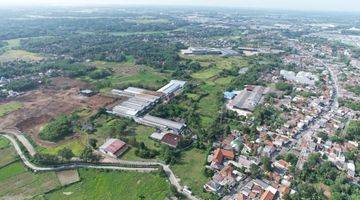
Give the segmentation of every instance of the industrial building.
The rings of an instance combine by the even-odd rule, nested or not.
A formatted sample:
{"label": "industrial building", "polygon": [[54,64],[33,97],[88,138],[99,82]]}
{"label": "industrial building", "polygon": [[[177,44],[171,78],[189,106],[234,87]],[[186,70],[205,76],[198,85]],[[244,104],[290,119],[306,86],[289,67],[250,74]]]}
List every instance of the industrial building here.
{"label": "industrial building", "polygon": [[113,95],[124,96],[129,98],[127,100],[122,102],[118,105],[113,108],[112,113],[118,115],[118,116],[131,117],[139,116],[140,114],[145,113],[149,109],[155,105],[164,95],[163,93],[151,91],[139,88],[131,87],[128,88],[124,90],[122,90],[113,89],[112,92]]}
{"label": "industrial building", "polygon": [[213,48],[195,47],[188,47],[190,48],[181,51],[182,54],[185,55],[214,55],[231,56],[240,54],[237,51],[233,50],[230,48]]}
{"label": "industrial building", "polygon": [[[255,109],[257,105],[261,104],[263,100],[263,95],[275,92],[270,88],[259,86],[247,85],[244,90],[240,91],[234,91],[230,93],[224,93],[224,97],[228,99],[229,99],[227,106],[228,109],[233,110],[237,112],[241,115],[246,115],[250,113]],[[230,99],[228,94],[232,94]],[[236,94],[235,98],[233,95]]]}
{"label": "industrial building", "polygon": [[292,71],[282,70],[281,69],[280,74],[283,78],[287,80],[296,82],[300,84],[311,85],[315,85],[315,84],[319,79],[317,76],[309,72],[307,72],[301,71],[296,74]]}
{"label": "industrial building", "polygon": [[164,86],[157,91],[152,91],[134,87],[128,87],[127,89],[121,90],[113,89],[111,94],[118,96],[126,97],[127,99],[114,107],[113,107],[112,111],[107,112],[118,116],[125,117],[129,117],[133,119],[138,123],[143,124],[149,126],[155,127],[161,130],[171,130],[175,133],[180,134],[185,127],[186,127],[185,123],[177,122],[153,116],[146,114],[149,110],[155,106],[160,101],[165,99],[169,99],[173,96],[180,92],[186,83],[185,81],[175,80],[171,80],[168,84]]}
{"label": "industrial building", "polygon": [[158,128],[162,130],[171,130],[177,133],[181,133],[182,131],[186,126],[186,124],[185,123],[177,122],[170,120],[157,117],[156,117],[148,114],[143,117],[138,118],[135,120],[139,123],[150,126]]}
{"label": "industrial building", "polygon": [[158,90],[156,91],[159,92],[163,93],[167,96],[170,96],[176,93],[182,89],[186,83],[186,81],[175,80],[171,80],[169,83]]}

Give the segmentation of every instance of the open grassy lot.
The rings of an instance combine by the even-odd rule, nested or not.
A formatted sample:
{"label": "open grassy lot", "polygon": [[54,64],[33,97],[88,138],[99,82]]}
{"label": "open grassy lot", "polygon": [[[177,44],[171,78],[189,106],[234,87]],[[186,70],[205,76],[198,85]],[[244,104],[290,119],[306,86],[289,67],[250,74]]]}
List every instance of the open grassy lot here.
{"label": "open grassy lot", "polygon": [[203,192],[203,186],[209,179],[204,175],[203,171],[204,167],[204,163],[206,160],[206,152],[198,149],[193,148],[191,150],[183,152],[181,157],[181,161],[177,164],[171,167],[174,172],[181,180],[181,184],[186,185],[190,187],[194,194],[204,199],[209,199],[211,195],[207,193]]}
{"label": "open grassy lot", "polygon": [[11,102],[9,103],[8,103],[0,105],[0,117],[2,117],[8,114],[9,113],[19,109],[22,108],[23,105],[19,102]]}
{"label": "open grassy lot", "polygon": [[66,142],[54,147],[42,147],[38,146],[37,149],[38,152],[43,153],[55,155],[59,152],[58,151],[66,147],[67,148],[71,149],[75,155],[75,156],[79,156],[80,155],[82,150],[84,149],[87,144],[88,139],[87,135],[84,134],[80,136],[80,138],[75,139],[67,141]]}
{"label": "open grassy lot", "polygon": [[134,75],[130,76],[126,76],[118,77],[119,76],[111,77],[110,79],[112,83],[115,87],[124,87],[132,85],[141,85],[148,86],[152,88],[159,88],[165,84],[167,80],[167,78],[162,74],[155,72],[153,72],[148,70],[144,70],[146,71],[141,71],[138,73]]}
{"label": "open grassy lot", "polygon": [[[159,150],[160,146],[161,145],[157,142],[149,138],[151,134],[155,132],[155,129],[151,127],[147,127],[142,125],[136,125],[135,130],[135,132],[133,136],[128,136],[131,137],[135,137],[136,141],[139,142],[144,142],[145,145],[150,149],[154,149]],[[121,159],[128,160],[146,160],[135,155],[135,148],[131,148],[121,156]]]}
{"label": "open grassy lot", "polygon": [[94,170],[87,170],[81,169],[79,172],[82,181],[45,195],[45,199],[60,200],[68,199],[75,200],[89,199],[87,200],[98,199],[106,200],[115,199],[124,199],[128,200],[137,199],[141,196],[145,196],[145,199],[158,200],[156,199],[163,200],[166,196],[170,194],[169,184],[166,179],[161,177],[155,173],[117,172],[119,171],[102,172]]}
{"label": "open grassy lot", "polygon": [[41,55],[34,53],[22,50],[10,50],[0,55],[0,62],[5,62],[17,60],[30,61],[36,61],[41,60],[45,57],[42,57]]}
{"label": "open grassy lot", "polygon": [[28,171],[25,168],[20,162],[17,162],[0,169],[0,199],[29,199],[37,195],[42,194],[49,191],[54,189],[60,186],[59,182],[54,172],[44,173],[40,173],[36,174]]}

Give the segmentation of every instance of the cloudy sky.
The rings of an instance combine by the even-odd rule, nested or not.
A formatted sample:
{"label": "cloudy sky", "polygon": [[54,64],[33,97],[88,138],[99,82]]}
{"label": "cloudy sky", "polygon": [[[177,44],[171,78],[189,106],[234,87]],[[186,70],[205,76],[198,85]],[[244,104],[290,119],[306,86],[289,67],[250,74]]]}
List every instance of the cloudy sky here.
{"label": "cloudy sky", "polygon": [[51,5],[55,6],[59,5],[70,6],[68,5],[76,6],[85,5],[89,6],[94,5],[112,5],[116,4],[121,5],[183,5],[206,6],[219,6],[232,7],[255,8],[287,9],[304,10],[345,11],[360,11],[360,0],[0,0],[0,6],[15,6],[44,5]]}

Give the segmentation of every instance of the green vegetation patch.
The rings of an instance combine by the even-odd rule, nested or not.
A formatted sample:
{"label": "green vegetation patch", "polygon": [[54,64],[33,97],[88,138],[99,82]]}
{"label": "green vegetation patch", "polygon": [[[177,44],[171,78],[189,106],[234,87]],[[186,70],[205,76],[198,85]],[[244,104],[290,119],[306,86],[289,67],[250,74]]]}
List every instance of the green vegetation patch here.
{"label": "green vegetation patch", "polygon": [[73,115],[74,116],[69,117],[64,115],[58,117],[46,125],[43,129],[39,134],[39,136],[41,139],[55,142],[60,140],[74,132],[74,126],[73,128],[74,123],[75,122],[77,117]]}
{"label": "green vegetation patch", "polygon": [[0,55],[0,62],[7,62],[16,60],[31,61],[38,61],[43,59],[44,57],[39,55],[39,54],[34,53],[22,50],[10,50]]}
{"label": "green vegetation patch", "polygon": [[4,199],[28,199],[33,197],[44,193],[59,187],[60,184],[54,172],[40,173],[34,173],[27,171],[25,167],[19,162],[16,162],[0,169],[0,197]]}
{"label": "green vegetation patch", "polygon": [[100,199],[104,200],[119,199],[136,200],[141,198],[139,197],[145,197],[145,199],[162,200],[171,193],[169,185],[165,178],[161,177],[156,173],[147,173],[125,172],[113,171],[107,172],[103,172],[95,170],[89,170],[81,169],[79,172],[82,181],[45,195],[46,199],[60,200],[69,199],[73,200],[92,199]]}
{"label": "green vegetation patch", "polygon": [[11,102],[9,103],[8,103],[0,105],[0,117],[2,117],[10,113],[23,107],[23,104],[19,102]]}
{"label": "green vegetation patch", "polygon": [[22,164],[23,163],[17,162],[7,166],[0,169],[0,182],[1,182],[7,179],[7,178],[15,176],[22,173],[26,172],[26,170]]}
{"label": "green vegetation patch", "polygon": [[211,195],[208,193],[203,192],[203,185],[210,180],[204,174],[204,168],[205,168],[204,164],[206,160],[206,155],[207,157],[206,151],[200,150],[195,148],[188,151],[182,153],[181,160],[177,163],[171,167],[175,174],[175,175],[179,177],[181,181],[181,184],[189,186],[195,195],[199,196],[204,199],[208,199]]}

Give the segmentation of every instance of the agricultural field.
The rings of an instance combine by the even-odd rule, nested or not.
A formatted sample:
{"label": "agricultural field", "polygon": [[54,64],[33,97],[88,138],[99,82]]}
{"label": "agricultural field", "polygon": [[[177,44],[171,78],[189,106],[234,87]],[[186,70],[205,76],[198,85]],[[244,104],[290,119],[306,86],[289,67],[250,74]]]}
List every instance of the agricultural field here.
{"label": "agricultural field", "polygon": [[9,164],[17,160],[17,154],[15,153],[15,149],[13,148],[8,140],[1,137],[0,138],[0,168]]}
{"label": "agricultural field", "polygon": [[45,195],[45,199],[60,200],[64,200],[69,199],[73,200],[92,199],[100,199],[104,200],[117,199],[124,199],[133,200],[138,199],[142,196],[146,199],[157,200],[162,200],[171,193],[170,190],[169,184],[166,179],[155,173],[118,172],[116,171],[102,172],[94,170],[88,170],[82,169],[78,171],[80,172],[81,182],[75,183],[69,186],[49,193]]}
{"label": "agricultural field", "polygon": [[8,103],[0,105],[0,117],[2,117],[10,113],[23,107],[23,104],[19,102],[11,102],[9,103]]}
{"label": "agricultural field", "polygon": [[[14,163],[0,169],[0,199],[28,199],[33,197],[44,193],[59,187],[60,185],[55,173],[51,172],[47,173],[37,173],[37,174],[30,172],[19,162]],[[7,187],[10,185],[11,187]]]}

